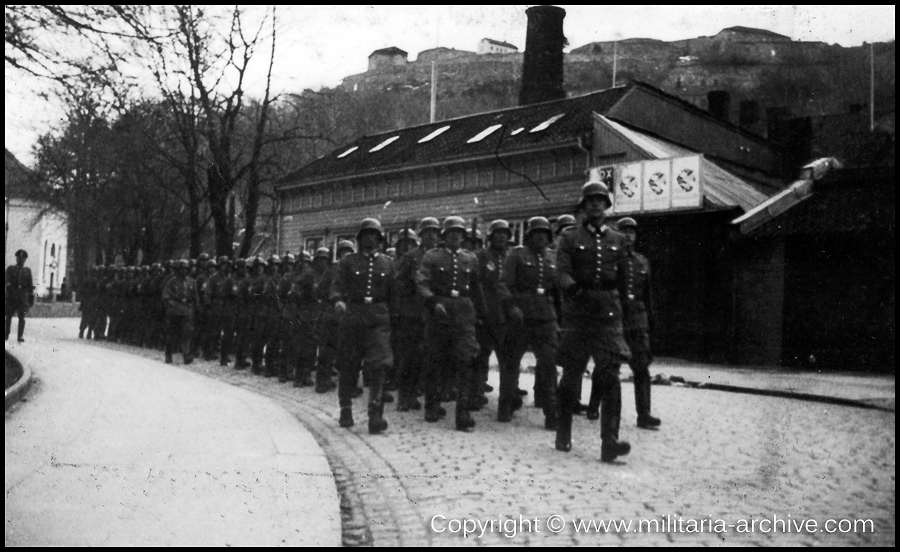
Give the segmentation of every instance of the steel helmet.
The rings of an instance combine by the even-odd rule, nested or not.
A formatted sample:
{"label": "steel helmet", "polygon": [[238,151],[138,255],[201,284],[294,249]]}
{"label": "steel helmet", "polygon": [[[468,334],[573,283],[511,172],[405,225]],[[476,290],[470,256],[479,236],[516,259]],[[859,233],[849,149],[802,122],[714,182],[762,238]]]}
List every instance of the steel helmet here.
{"label": "steel helmet", "polygon": [[385,252],[386,255],[392,258],[396,256],[396,248],[394,247],[389,247]]}
{"label": "steel helmet", "polygon": [[351,241],[347,240],[340,240],[337,247],[337,251],[339,254],[342,249],[348,249],[352,252],[355,252],[355,246]]}
{"label": "steel helmet", "polygon": [[464,218],[457,216],[449,216],[444,220],[443,227],[441,234],[443,237],[448,232],[452,230],[457,230],[463,233],[464,238],[467,234]]}
{"label": "steel helmet", "polygon": [[621,231],[627,228],[632,228],[636,229],[638,226],[636,220],[630,217],[624,217],[617,222],[617,229]]}
{"label": "steel helmet", "polygon": [[219,265],[226,264],[232,265],[234,264],[231,259],[227,256],[222,255],[218,259],[218,263]]}
{"label": "steel helmet", "polygon": [[418,241],[418,237],[415,231],[411,229],[403,229],[398,235],[396,243],[398,245],[404,241],[410,241],[417,245]]}
{"label": "steel helmet", "polygon": [[216,268],[217,266],[217,262],[215,258],[210,258],[205,262],[205,266],[211,268]]}
{"label": "steel helmet", "polygon": [[263,257],[258,255],[258,256],[254,257],[253,262],[253,264],[254,268],[259,266],[263,267],[267,267],[268,266],[268,262]]}
{"label": "steel helmet", "polygon": [[331,258],[331,254],[330,250],[326,247],[320,247],[315,250],[314,259],[322,258],[327,260]]}
{"label": "steel helmet", "polygon": [[302,263],[311,263],[313,259],[312,255],[308,252],[308,251],[304,250],[300,252],[299,257],[299,261]]}
{"label": "steel helmet", "polygon": [[557,226],[556,233],[557,235],[567,228],[571,227],[576,225],[576,220],[574,216],[569,214],[565,214],[560,216],[557,220]]}
{"label": "steel helmet", "polygon": [[382,227],[380,221],[374,218],[366,218],[361,223],[356,236],[357,241],[359,241],[362,233],[367,231],[374,232],[378,235],[379,242],[383,241],[384,237]]}
{"label": "steel helmet", "polygon": [[544,231],[552,241],[553,233],[549,220],[547,218],[540,216],[530,217],[527,222],[525,236],[530,236],[533,232]]}
{"label": "steel helmet", "polygon": [[247,261],[243,258],[238,258],[234,261],[235,267],[246,267],[247,265]]}
{"label": "steel helmet", "polygon": [[491,239],[494,233],[499,232],[507,232],[508,237],[512,238],[512,231],[507,221],[502,219],[498,219],[493,221],[490,225],[488,235],[488,239]]}
{"label": "steel helmet", "polygon": [[202,264],[208,262],[210,259],[210,255],[204,252],[197,257],[198,264]]}
{"label": "steel helmet", "polygon": [[176,261],[176,268],[182,269],[189,269],[191,265],[189,260],[185,259],[181,259]]}
{"label": "steel helmet", "polygon": [[440,233],[441,231],[441,225],[437,218],[433,217],[426,217],[421,220],[419,227],[419,233],[421,233],[428,229],[432,229]]}
{"label": "steel helmet", "polygon": [[268,264],[275,265],[281,265],[282,263],[282,259],[276,254],[271,254],[268,259]]}
{"label": "steel helmet", "polygon": [[612,206],[612,202],[609,190],[605,183],[596,180],[590,180],[582,186],[581,194],[582,196],[581,200],[578,205],[579,208],[583,208],[584,201],[587,197],[594,196],[602,196],[605,200],[608,208]]}
{"label": "steel helmet", "polygon": [[289,253],[287,253],[283,258],[283,263],[286,264],[291,265],[296,264],[296,258],[293,254]]}

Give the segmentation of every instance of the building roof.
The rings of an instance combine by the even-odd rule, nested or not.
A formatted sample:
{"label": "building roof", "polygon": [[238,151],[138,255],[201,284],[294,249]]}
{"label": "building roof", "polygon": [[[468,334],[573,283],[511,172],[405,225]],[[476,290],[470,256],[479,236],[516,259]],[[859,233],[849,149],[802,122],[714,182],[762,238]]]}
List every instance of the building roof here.
{"label": "building roof", "polygon": [[[738,175],[702,155],[700,161],[701,188],[708,204],[713,207],[739,207],[746,211],[755,207],[767,199],[768,195],[764,190],[766,185]],[[642,151],[650,158],[665,159],[691,156],[701,153],[619,123],[601,115],[595,115],[598,121],[608,126],[623,138]]]}
{"label": "building roof", "polygon": [[[592,131],[592,112],[605,113],[634,88],[643,85],[632,84],[577,97],[505,109],[406,128],[364,137],[343,146],[287,175],[279,180],[279,184],[318,181],[419,166],[436,165],[461,160],[549,148],[565,144],[574,145],[581,136]],[[486,129],[500,125],[498,130],[479,140],[472,140]],[[421,141],[444,127],[448,128],[426,141]],[[541,130],[535,130],[557,116],[561,116]],[[390,138],[396,138],[393,142],[377,148]]]}
{"label": "building roof", "polygon": [[381,49],[372,52],[369,57],[380,55],[386,55],[390,56],[397,55],[402,55],[404,56],[408,54],[407,52],[399,48],[395,47],[390,47]]}
{"label": "building roof", "polygon": [[9,198],[26,198],[30,195],[29,191],[34,182],[31,179],[31,173],[7,148],[5,151],[5,196]]}
{"label": "building roof", "polygon": [[[870,232],[895,234],[895,168],[885,167],[846,169],[833,169],[819,179],[810,178],[798,181],[784,192],[775,196],[755,210],[747,213],[732,222],[740,225],[742,233],[753,237],[839,234],[862,234]],[[765,219],[756,224],[746,225],[761,216]]]}
{"label": "building roof", "polygon": [[[632,83],[576,97],[498,110],[361,137],[282,177],[277,183],[281,189],[398,171],[445,166],[452,163],[494,159],[500,157],[584,146],[586,138],[593,136],[594,113],[670,139],[669,144],[677,143],[709,157],[734,161],[734,152],[746,151],[763,152],[762,157],[749,158],[750,165],[765,171],[765,163],[774,156],[770,143],[687,102],[644,83]],[[649,133],[640,138],[646,141],[654,140]]]}
{"label": "building roof", "polygon": [[483,40],[495,45],[514,49],[518,50],[518,47],[514,45],[507,42],[501,41],[496,40],[488,38],[484,38]]}
{"label": "building roof", "polygon": [[788,40],[792,40],[790,37],[767,30],[742,26],[734,26],[723,29],[723,31],[729,31],[747,34],[756,34],[769,37],[775,37]]}

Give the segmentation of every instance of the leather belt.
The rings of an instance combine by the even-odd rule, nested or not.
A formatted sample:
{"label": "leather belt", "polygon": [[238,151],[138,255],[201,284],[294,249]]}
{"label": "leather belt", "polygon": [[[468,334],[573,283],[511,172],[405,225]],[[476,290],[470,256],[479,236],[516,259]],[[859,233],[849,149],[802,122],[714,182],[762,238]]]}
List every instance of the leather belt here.
{"label": "leather belt", "polygon": [[371,297],[364,297],[362,298],[358,298],[350,299],[348,303],[355,304],[368,304],[366,305],[385,303],[386,301],[382,299]]}
{"label": "leather belt", "polygon": [[435,295],[446,298],[468,298],[469,296],[468,292],[464,292],[453,290],[449,292],[434,293]]}

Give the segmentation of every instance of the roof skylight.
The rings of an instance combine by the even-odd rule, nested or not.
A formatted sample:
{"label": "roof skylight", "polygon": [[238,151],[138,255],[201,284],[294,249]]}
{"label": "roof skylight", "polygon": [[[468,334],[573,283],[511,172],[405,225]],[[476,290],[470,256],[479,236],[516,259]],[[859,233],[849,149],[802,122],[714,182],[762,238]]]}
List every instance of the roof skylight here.
{"label": "roof skylight", "polygon": [[399,139],[399,135],[387,139],[379,144],[373,148],[368,151],[371,152],[375,152],[380,150],[384,148],[395,141]]}
{"label": "roof skylight", "polygon": [[478,134],[467,140],[467,143],[474,143],[480,141],[502,127],[502,124],[497,124],[489,127],[484,130]]}
{"label": "roof skylight", "polygon": [[554,123],[563,117],[566,113],[562,113],[554,116],[547,120],[541,123],[532,129],[531,128],[530,133],[534,133],[539,132],[545,130]]}
{"label": "roof skylight", "polygon": [[354,146],[347,150],[343,153],[338,156],[338,158],[342,158],[350,154],[360,148],[357,147],[359,146]]}
{"label": "roof skylight", "polygon": [[429,141],[433,139],[441,134],[451,127],[448,125],[437,129],[429,134],[418,141],[418,143],[424,143]]}

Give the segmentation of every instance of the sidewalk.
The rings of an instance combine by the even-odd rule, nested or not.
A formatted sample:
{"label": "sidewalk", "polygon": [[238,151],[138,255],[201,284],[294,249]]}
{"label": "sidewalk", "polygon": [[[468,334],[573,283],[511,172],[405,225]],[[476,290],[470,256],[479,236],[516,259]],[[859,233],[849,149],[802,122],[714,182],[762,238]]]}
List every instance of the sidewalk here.
{"label": "sidewalk", "polygon": [[7,349],[33,372],[34,383],[24,400],[7,412],[5,435],[5,546],[338,546],[342,543],[339,498],[325,454],[305,427],[270,398],[160,362],[71,340],[72,319],[29,319],[25,343],[6,342]]}

